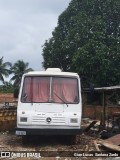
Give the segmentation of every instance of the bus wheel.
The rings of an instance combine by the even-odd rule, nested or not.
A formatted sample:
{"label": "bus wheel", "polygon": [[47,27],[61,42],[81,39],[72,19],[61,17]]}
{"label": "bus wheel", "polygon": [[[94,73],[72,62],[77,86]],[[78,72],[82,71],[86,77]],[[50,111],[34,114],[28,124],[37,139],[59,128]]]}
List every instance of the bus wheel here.
{"label": "bus wheel", "polygon": [[29,141],[29,136],[22,136],[22,142],[25,146],[26,143],[27,145]]}
{"label": "bus wheel", "polygon": [[71,135],[71,138],[70,142],[71,140],[71,145],[76,145],[78,141],[78,136],[76,135]]}

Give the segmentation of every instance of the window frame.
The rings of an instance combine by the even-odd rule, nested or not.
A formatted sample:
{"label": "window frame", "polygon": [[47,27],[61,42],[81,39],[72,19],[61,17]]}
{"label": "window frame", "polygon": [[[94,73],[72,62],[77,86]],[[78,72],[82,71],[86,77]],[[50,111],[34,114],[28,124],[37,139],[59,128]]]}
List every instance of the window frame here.
{"label": "window frame", "polygon": [[[28,75],[30,76],[25,76],[23,80],[23,82],[21,94],[20,99],[21,103],[54,103],[63,104],[67,103],[68,104],[79,104],[80,102],[80,98],[79,91],[80,87],[79,86],[79,81],[78,83],[79,79],[77,77],[71,76],[61,76],[57,75],[59,76],[49,75],[51,76],[47,75],[38,75],[32,76]],[[23,101],[23,100],[22,96],[24,91],[25,79],[29,77],[30,78],[41,77],[45,77],[49,78],[49,91],[48,96],[49,94],[48,101],[49,102],[33,102],[35,101],[27,102]],[[63,103],[59,102],[53,102],[52,99],[52,94],[53,82],[53,78],[65,78],[76,79],[77,83],[77,89],[76,93],[77,91],[78,101],[74,103],[73,103],[67,102],[69,103],[65,102],[65,103],[63,101]]]}

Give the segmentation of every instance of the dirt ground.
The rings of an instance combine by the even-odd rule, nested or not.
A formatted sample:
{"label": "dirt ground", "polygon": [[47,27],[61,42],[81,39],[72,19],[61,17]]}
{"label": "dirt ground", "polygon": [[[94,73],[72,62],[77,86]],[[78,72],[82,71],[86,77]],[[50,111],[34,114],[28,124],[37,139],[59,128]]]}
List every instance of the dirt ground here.
{"label": "dirt ground", "polygon": [[[94,159],[99,160],[105,159],[109,160],[113,160],[115,159],[96,157],[90,157],[84,156],[82,157],[78,155],[82,150],[84,154],[89,154],[90,151],[96,151],[96,148],[93,142],[96,138],[97,137],[92,137],[88,135],[83,134],[79,136],[78,137],[78,143],[75,145],[70,145],[67,140],[67,137],[65,136],[36,136],[34,137],[32,136],[27,143],[23,144],[22,141],[22,137],[17,136],[13,133],[7,132],[3,132],[1,133],[0,134],[0,151],[3,152],[7,151],[15,152],[19,152],[22,154],[23,158],[20,156],[22,158],[14,157],[9,158],[11,159],[15,159],[15,160],[19,159],[24,160],[31,159],[35,160],[39,159],[44,160],[72,160],[76,159],[85,160],[90,160]],[[41,154],[46,155],[42,157],[41,157],[32,156],[24,156],[24,154],[26,154],[26,151],[28,155],[30,151],[31,152],[40,153],[40,155],[41,156],[43,156]],[[71,154],[73,155],[71,158],[69,154]],[[104,150],[104,148],[100,148],[103,150]],[[9,159],[7,158],[2,158],[5,159]],[[68,153],[68,157],[67,155]]]}
{"label": "dirt ground", "polygon": [[[100,150],[100,152],[97,151],[97,148],[95,144],[95,141],[99,140],[99,135],[98,131],[96,134],[95,130],[90,130],[86,132],[81,133],[83,134],[77,136],[77,144],[73,145],[74,144],[70,144],[70,139],[66,136],[31,136],[27,139],[26,143],[23,143],[22,138],[23,137],[17,136],[16,137],[15,132],[0,132],[0,159],[6,160],[8,159],[12,159],[19,160],[17,159],[26,160],[39,160],[37,159],[46,160],[78,160],[76,159],[83,160],[120,160],[120,157],[116,156],[110,157],[108,153],[108,156],[101,156],[100,157],[100,153],[104,153],[106,154],[108,150],[104,147],[100,145],[98,146]],[[8,152],[10,153],[10,154],[9,158],[1,158],[1,155]],[[82,129],[85,129],[88,124],[86,121],[83,121],[81,127],[82,125]],[[98,154],[99,156],[95,156],[95,154]]]}

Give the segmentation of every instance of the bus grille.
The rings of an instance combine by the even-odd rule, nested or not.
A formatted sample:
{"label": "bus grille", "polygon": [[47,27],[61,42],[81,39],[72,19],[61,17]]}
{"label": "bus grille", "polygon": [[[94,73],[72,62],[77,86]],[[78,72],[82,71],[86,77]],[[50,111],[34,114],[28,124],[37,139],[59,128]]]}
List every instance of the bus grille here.
{"label": "bus grille", "polygon": [[52,119],[50,123],[49,123],[45,120],[49,117],[43,117],[34,116],[32,119],[32,124],[39,125],[49,125],[47,124],[52,125],[64,125],[65,123],[65,117],[50,117]]}

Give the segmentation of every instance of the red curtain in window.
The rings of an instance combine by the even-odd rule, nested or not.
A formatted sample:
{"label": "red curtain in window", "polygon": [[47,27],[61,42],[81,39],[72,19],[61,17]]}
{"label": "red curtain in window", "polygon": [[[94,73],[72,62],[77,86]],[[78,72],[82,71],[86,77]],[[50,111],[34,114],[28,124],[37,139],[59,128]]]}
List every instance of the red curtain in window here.
{"label": "red curtain in window", "polygon": [[49,96],[49,91],[50,85],[49,78],[47,77],[26,77],[24,83],[24,90],[22,96],[23,97],[25,97],[25,93],[27,96],[28,97],[24,100],[24,98],[22,98],[23,100],[23,101],[28,102],[48,102]]}
{"label": "red curtain in window", "polygon": [[53,82],[52,87],[53,85],[52,90],[52,96],[53,102],[58,102],[59,103],[64,102],[59,98],[62,98],[62,81],[61,80],[63,79],[59,78],[53,78],[52,84]]}
{"label": "red curtain in window", "polygon": [[45,77],[37,77],[33,78],[33,102],[48,102],[49,98],[49,87],[50,89],[49,82],[49,78]]}
{"label": "red curtain in window", "polygon": [[78,92],[77,83],[77,79],[63,78],[53,78],[53,100],[54,102],[63,103],[63,101],[67,103],[75,103],[75,99],[77,98],[78,100]]}
{"label": "red curtain in window", "polygon": [[[24,83],[24,89],[22,95],[22,101],[25,102],[48,102],[50,97],[50,78],[48,77],[26,77]],[[53,102],[62,103],[66,102],[67,103],[76,103],[78,100],[78,94],[77,79],[65,78],[59,78],[53,77],[52,83],[52,87],[51,91],[52,93],[51,97],[53,101]]]}
{"label": "red curtain in window", "polygon": [[74,103],[78,93],[77,86],[77,80],[75,79],[65,79],[67,80],[63,80],[62,91],[63,95],[63,99],[64,98],[66,102]]}
{"label": "red curtain in window", "polygon": [[22,96],[22,101],[25,102],[23,101],[27,102],[31,102],[32,95],[30,91],[31,89],[31,84],[32,80],[31,82],[31,77],[26,77],[24,83],[23,91]]}

